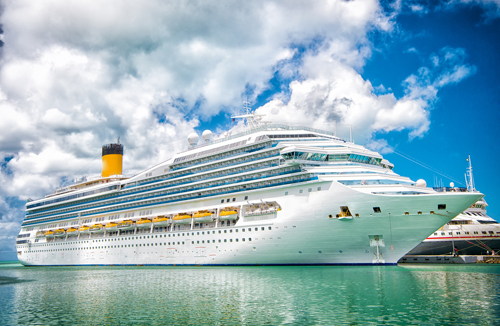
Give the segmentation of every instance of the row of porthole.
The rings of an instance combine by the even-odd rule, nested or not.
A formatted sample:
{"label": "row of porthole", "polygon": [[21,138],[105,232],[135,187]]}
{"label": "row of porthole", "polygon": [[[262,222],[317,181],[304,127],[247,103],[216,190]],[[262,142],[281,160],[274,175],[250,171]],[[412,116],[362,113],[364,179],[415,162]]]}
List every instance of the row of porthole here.
{"label": "row of porthole", "polygon": [[[321,187],[317,187],[317,191],[321,191]],[[308,192],[312,192],[312,188],[308,188]],[[299,193],[303,193],[303,189],[299,189]],[[285,193],[285,196],[289,195],[289,193],[287,190]]]}
{"label": "row of porthole", "polygon": [[[95,239],[91,242],[98,242],[117,241],[134,240],[134,237],[130,237],[126,238],[121,238],[99,239]],[[40,244],[34,246],[52,246],[60,244],[58,243],[51,243],[47,244]],[[251,232],[253,228],[242,228],[241,233],[246,231]],[[189,236],[189,232],[185,233],[182,233],[182,236]],[[136,236],[135,239],[143,239],[143,237],[143,236]],[[74,244],[82,242],[73,242],[69,243],[62,243],[65,244]],[[168,237],[175,237],[175,234],[168,234]],[[254,227],[255,231],[259,231],[259,227]],[[272,226],[268,226],[268,230],[272,230]],[[216,230],[212,230],[212,234],[216,234]],[[263,232],[265,229],[265,227],[260,227]],[[218,233],[221,234],[223,230],[218,230]],[[194,236],[196,232],[191,232],[191,235]],[[177,236],[181,238],[181,233],[178,233]],[[233,229],[229,229],[229,233],[232,233]],[[241,229],[234,229],[236,233]],[[205,231],[201,231],[202,235],[205,235]],[[86,240],[83,243],[87,243],[91,240]],[[228,233],[226,228],[223,233]],[[196,234],[196,235],[200,235],[200,230]],[[210,231],[206,231],[208,236],[210,233]],[[162,238],[163,235],[159,235],[159,238]],[[147,239],[151,237],[147,235]],[[165,234],[165,239],[167,236]],[[158,238],[158,235],[155,236]],[[153,238],[152,234],[151,238]],[[145,235],[144,239],[146,239]]]}
{"label": "row of porthole", "polygon": [[[483,232],[481,233],[486,235],[487,234],[493,235],[496,233],[493,231],[480,231]],[[470,232],[468,231],[464,231],[465,236],[466,235],[470,235]],[[479,234],[478,231],[473,231],[473,234]],[[461,232],[455,232],[456,235],[461,235]],[[446,235],[445,232],[441,232],[441,235]],[[439,234],[437,232],[433,234],[436,236]],[[452,235],[452,232],[448,232],[448,235]],[[498,234],[500,234],[500,232],[495,232]]]}
{"label": "row of porthole", "polygon": [[[129,245],[100,246],[80,248],[53,249],[41,250],[35,250],[31,252],[45,252],[64,251],[85,250],[102,249],[125,248],[130,247],[134,247],[134,244],[127,244]],[[148,243],[146,244],[135,244],[135,248],[136,247],[154,246],[152,245],[158,246],[158,243]],[[218,243],[223,243],[221,242],[228,243],[227,239],[221,240],[223,239],[218,239]],[[168,246],[177,244],[175,242],[168,242]],[[180,242],[180,240],[177,245],[185,245],[184,241]],[[246,238],[241,238],[241,242],[246,242]],[[235,242],[239,242],[239,238],[235,238]],[[251,242],[253,238],[248,238],[248,241]],[[164,242],[163,245],[167,247],[167,242]],[[211,243],[216,243],[215,238]],[[233,242],[233,239],[229,239],[229,242]],[[202,240],[202,244],[205,244],[205,240]],[[206,240],[208,245],[210,242],[210,240]],[[200,241],[197,241],[197,244],[200,244]],[[159,245],[162,246],[162,244],[160,241]],[[194,244],[194,240],[190,243]]]}

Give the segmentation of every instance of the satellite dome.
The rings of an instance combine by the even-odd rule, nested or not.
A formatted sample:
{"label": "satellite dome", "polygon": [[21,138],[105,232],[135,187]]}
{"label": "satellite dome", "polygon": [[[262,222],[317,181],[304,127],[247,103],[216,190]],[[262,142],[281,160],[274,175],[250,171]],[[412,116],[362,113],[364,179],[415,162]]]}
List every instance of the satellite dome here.
{"label": "satellite dome", "polygon": [[211,141],[213,134],[210,130],[205,130],[202,134],[203,139],[207,142]]}
{"label": "satellite dome", "polygon": [[450,182],[450,187],[453,188],[454,188],[454,183],[452,182]]}
{"label": "satellite dome", "polygon": [[189,134],[188,137],[188,141],[191,146],[193,146],[197,144],[199,139],[198,133],[197,135],[194,131],[193,133]]}
{"label": "satellite dome", "polygon": [[419,179],[418,181],[417,179],[416,186],[419,187],[426,187],[427,185],[425,180],[421,179]]}

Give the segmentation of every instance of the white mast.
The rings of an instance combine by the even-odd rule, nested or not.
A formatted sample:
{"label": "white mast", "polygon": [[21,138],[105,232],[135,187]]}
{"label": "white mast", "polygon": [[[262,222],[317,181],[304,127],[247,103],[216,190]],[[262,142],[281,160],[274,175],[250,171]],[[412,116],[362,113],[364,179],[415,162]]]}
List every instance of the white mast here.
{"label": "white mast", "polygon": [[242,115],[232,116],[232,119],[241,118],[246,119],[246,123],[248,128],[251,129],[255,129],[259,127],[263,124],[267,123],[260,120],[266,115],[260,114],[256,114],[252,112],[250,107],[249,106],[250,103],[247,101],[243,101],[244,107],[242,108],[246,110],[246,113]]}
{"label": "white mast", "polygon": [[467,168],[467,172],[465,178],[466,178],[467,190],[470,192],[474,192],[476,191],[474,183],[473,175],[473,171],[471,161],[470,154],[467,160],[469,163],[469,167]]}

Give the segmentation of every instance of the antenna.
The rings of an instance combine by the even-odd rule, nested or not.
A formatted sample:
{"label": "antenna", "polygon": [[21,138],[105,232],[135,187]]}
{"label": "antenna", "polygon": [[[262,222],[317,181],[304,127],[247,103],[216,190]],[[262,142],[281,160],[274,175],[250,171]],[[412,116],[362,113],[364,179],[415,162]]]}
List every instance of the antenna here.
{"label": "antenna", "polygon": [[243,100],[243,109],[245,109],[246,113],[241,115],[233,116],[231,117],[233,121],[233,123],[235,118],[241,118],[246,119],[246,124],[249,130],[258,128],[262,126],[262,124],[263,124],[267,123],[260,120],[266,115],[260,114],[255,114],[255,112],[252,112],[250,107],[249,106],[249,102],[245,100],[244,102]]}
{"label": "antenna", "polygon": [[[467,159],[468,163],[469,161],[469,166],[467,169],[466,178],[467,190],[470,192],[474,192],[476,191],[474,183],[473,174],[473,169],[472,167],[470,155],[469,155]],[[467,177],[468,175],[468,179],[467,181]]]}

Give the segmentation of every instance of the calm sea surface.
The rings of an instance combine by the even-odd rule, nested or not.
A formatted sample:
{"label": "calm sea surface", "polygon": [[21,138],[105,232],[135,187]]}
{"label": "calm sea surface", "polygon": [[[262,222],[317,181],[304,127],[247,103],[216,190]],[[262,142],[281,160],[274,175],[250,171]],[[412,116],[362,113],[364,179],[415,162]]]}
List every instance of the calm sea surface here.
{"label": "calm sea surface", "polygon": [[486,265],[420,265],[357,267],[110,267],[26,268],[16,264],[0,264],[0,325],[108,325],[129,324],[152,325],[279,325],[283,324],[308,325],[425,324],[429,325],[452,324],[500,325],[500,266]]}

